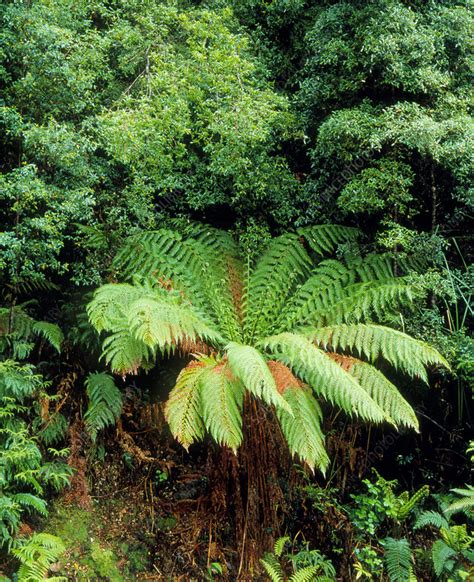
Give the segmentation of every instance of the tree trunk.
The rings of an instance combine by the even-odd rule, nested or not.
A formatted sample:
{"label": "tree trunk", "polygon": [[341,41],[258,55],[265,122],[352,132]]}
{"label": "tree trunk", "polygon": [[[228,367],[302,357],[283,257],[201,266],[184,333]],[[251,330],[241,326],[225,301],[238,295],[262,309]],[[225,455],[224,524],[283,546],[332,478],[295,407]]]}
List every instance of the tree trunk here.
{"label": "tree trunk", "polygon": [[281,527],[288,509],[288,497],[284,493],[285,486],[294,476],[290,454],[273,412],[258,401],[251,397],[245,399],[243,419],[244,439],[236,457],[227,449],[222,449],[212,458],[210,466],[211,488],[211,501],[214,507],[225,513],[233,531],[233,541],[238,550],[237,569],[237,580],[253,580],[260,568],[259,560],[266,551],[271,551],[275,540],[281,535]]}

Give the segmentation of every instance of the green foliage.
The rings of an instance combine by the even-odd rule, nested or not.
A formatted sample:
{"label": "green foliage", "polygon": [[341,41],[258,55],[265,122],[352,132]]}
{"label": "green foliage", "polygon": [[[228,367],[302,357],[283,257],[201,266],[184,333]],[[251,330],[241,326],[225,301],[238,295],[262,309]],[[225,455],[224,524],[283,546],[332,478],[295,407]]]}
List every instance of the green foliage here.
{"label": "green foliage", "polygon": [[111,425],[114,425],[122,410],[122,396],[120,390],[116,387],[113,379],[110,375],[103,373],[91,373],[86,380],[86,386],[89,403],[84,418],[85,425],[94,442],[99,431]]}
{"label": "green foliage", "polygon": [[13,357],[21,360],[25,359],[29,356],[35,345],[35,339],[40,337],[46,340],[57,352],[61,352],[61,345],[64,339],[62,331],[58,325],[50,322],[42,321],[35,321],[26,311],[24,306],[15,305],[9,308],[4,307],[0,307],[0,347],[5,353],[10,352]]}
{"label": "green foliage", "polygon": [[11,548],[22,519],[29,513],[38,513],[42,515],[47,514],[45,495],[47,486],[57,491],[68,485],[73,470],[62,462],[49,462],[45,459],[37,439],[31,433],[26,418],[27,407],[23,404],[35,395],[44,385],[42,377],[35,373],[31,366],[19,364],[11,360],[4,360],[0,365],[0,486],[2,493],[0,500],[0,546]]}
{"label": "green foliage", "polygon": [[[358,234],[354,230],[329,226],[313,227],[273,239],[262,256],[246,274],[235,242],[226,234],[208,227],[190,225],[183,235],[165,230],[130,238],[118,255],[115,263],[132,279],[133,283],[108,284],[98,289],[88,307],[89,320],[98,331],[108,333],[103,342],[103,356],[114,372],[125,374],[152,367],[156,354],[168,355],[176,351],[199,354],[181,373],[166,405],[166,414],[172,433],[185,447],[202,438],[206,429],[220,443],[236,451],[242,439],[241,420],[242,399],[245,390],[275,408],[291,451],[313,467],[317,464],[323,471],[329,461],[324,450],[320,408],[315,397],[322,398],[363,419],[418,427],[413,411],[395,387],[374,365],[379,355],[409,376],[426,378],[425,366],[433,363],[447,365],[446,361],[433,348],[402,333],[385,327],[358,323],[342,324],[341,319],[355,321],[395,309],[411,295],[409,281],[387,272],[387,261],[373,257],[349,265],[319,258]],[[322,265],[336,274],[337,293],[328,298],[324,277],[318,273],[316,286],[311,272]],[[301,292],[309,285],[315,301],[308,301]],[[203,355],[210,350],[219,353],[218,359]],[[320,313],[315,305],[325,305]]]}
{"label": "green foliage", "polygon": [[42,582],[46,580],[53,582],[65,582],[67,577],[61,576],[49,576],[48,573],[51,567],[66,550],[65,546],[62,540],[56,536],[45,533],[38,533],[25,540],[19,540],[16,546],[11,553],[20,561],[21,565],[18,571],[18,582]]}
{"label": "green foliage", "polygon": [[385,552],[384,557],[386,568],[391,582],[411,582],[416,580],[413,571],[413,560],[411,548],[409,542],[405,538],[399,539],[388,537],[384,543]]}
{"label": "green foliage", "polygon": [[375,535],[383,523],[387,520],[393,520],[398,523],[406,520],[417,506],[429,495],[429,489],[426,485],[422,487],[411,496],[407,490],[398,495],[395,490],[398,484],[396,480],[387,481],[376,472],[377,480],[373,483],[366,478],[363,482],[368,492],[351,496],[354,501],[354,506],[350,512],[351,521],[361,532],[365,532],[371,535]]}
{"label": "green foliage", "polygon": [[[450,519],[452,514],[465,509],[463,503],[458,507],[454,504],[444,503],[443,499],[438,498],[441,511],[428,510],[421,513],[414,524],[414,530],[429,527],[435,528],[439,532],[439,536],[431,547],[431,555],[434,573],[441,580],[452,580],[456,582],[468,579],[469,573],[474,564],[474,554],[472,547],[474,540],[472,534],[468,532],[466,524],[458,525],[451,524]],[[468,488],[465,492],[472,497],[472,490]],[[467,503],[466,509],[469,509],[469,503]]]}
{"label": "green foliage", "polygon": [[[295,545],[296,541],[294,542],[290,552],[285,552],[286,545],[291,544],[290,538],[287,535],[276,540],[273,553],[267,553],[264,558],[260,560],[267,574],[272,582],[282,582],[287,579],[290,582],[330,582],[335,580],[336,573],[334,568],[329,560],[317,550],[310,550],[308,542],[299,548]],[[293,573],[287,577],[286,573],[285,562],[291,562]]]}

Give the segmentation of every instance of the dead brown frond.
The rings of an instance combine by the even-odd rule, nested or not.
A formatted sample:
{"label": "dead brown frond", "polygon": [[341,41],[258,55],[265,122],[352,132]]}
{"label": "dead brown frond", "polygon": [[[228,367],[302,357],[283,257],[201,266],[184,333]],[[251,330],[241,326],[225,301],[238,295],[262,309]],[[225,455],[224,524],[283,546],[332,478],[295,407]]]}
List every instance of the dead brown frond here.
{"label": "dead brown frond", "polygon": [[270,361],[266,363],[276,383],[279,393],[282,394],[286,390],[291,387],[302,387],[303,385],[301,381],[297,378],[296,378],[288,367],[282,363],[277,361]]}

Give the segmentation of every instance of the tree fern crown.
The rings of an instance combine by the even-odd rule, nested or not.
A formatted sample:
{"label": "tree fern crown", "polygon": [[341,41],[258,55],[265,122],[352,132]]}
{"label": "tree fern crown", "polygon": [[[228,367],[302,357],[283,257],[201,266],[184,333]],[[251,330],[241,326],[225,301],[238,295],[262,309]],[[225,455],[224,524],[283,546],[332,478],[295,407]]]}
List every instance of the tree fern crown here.
{"label": "tree fern crown", "polygon": [[88,306],[89,320],[103,336],[103,358],[115,373],[126,375],[153,366],[158,355],[188,354],[190,362],[182,371],[165,407],[172,434],[186,447],[209,433],[217,442],[236,451],[243,440],[242,411],[246,393],[274,408],[291,452],[311,466],[324,470],[329,462],[324,445],[321,402],[325,401],[344,410],[348,415],[374,422],[385,422],[418,430],[418,422],[411,406],[384,372],[392,368],[399,374],[427,381],[427,365],[448,365],[435,349],[397,330],[372,322],[413,302],[414,291],[406,274],[411,267],[409,259],[398,265],[396,277],[392,257],[373,255],[364,258],[335,260],[329,257],[342,244],[356,244],[358,232],[348,227],[324,225],[306,228],[273,239],[253,268],[247,268],[237,243],[228,233],[193,224],[179,233],[166,230],[142,233],[127,240],[114,260],[114,268],[126,282],[103,285]]}

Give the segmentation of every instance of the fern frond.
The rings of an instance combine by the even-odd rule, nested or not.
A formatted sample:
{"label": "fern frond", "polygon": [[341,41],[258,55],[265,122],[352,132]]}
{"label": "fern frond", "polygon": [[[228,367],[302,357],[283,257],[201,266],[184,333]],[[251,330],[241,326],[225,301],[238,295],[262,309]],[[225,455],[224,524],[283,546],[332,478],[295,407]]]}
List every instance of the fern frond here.
{"label": "fern frond", "polygon": [[[48,576],[48,572],[52,564],[58,561],[58,559],[66,550],[65,545],[59,537],[44,533],[33,534],[28,540],[22,542],[16,547],[12,549],[12,554],[20,561],[21,565],[18,571],[18,582],[42,582],[46,579],[51,580]],[[66,577],[55,577],[57,581],[65,582]]]}
{"label": "fern frond", "polygon": [[411,548],[409,542],[405,538],[399,539],[389,537],[385,539],[384,548],[384,559],[386,568],[391,582],[409,582],[413,577],[413,560]]}
{"label": "fern frond", "polygon": [[152,349],[148,347],[145,343],[135,338],[131,333],[127,322],[117,326],[113,333],[104,340],[102,357],[113,372],[123,375],[130,374],[136,374],[139,368],[145,366],[151,361],[154,354]]}
{"label": "fern frond", "polygon": [[443,515],[436,511],[431,510],[427,510],[422,512],[417,518],[413,527],[414,530],[420,529],[428,526],[432,526],[438,529],[450,527],[448,521]]}
{"label": "fern frond", "polygon": [[122,407],[122,395],[119,389],[115,385],[113,378],[109,375],[104,373],[91,373],[86,380],[86,387],[89,400],[89,405],[84,417],[86,427],[93,441],[95,441],[98,431],[115,424],[121,413]]}
{"label": "fern frond", "polygon": [[307,331],[307,335],[325,349],[330,348],[336,350],[348,350],[366,358],[371,362],[375,362],[380,357],[384,359],[397,369],[402,371],[413,377],[418,377],[427,382],[426,367],[435,364],[444,366],[449,369],[449,364],[437,350],[424,342],[413,338],[402,332],[383,326],[371,324],[355,324],[349,325],[341,324]]}
{"label": "fern frond", "polygon": [[63,333],[59,326],[55,324],[48,322],[42,321],[38,321],[33,324],[32,330],[35,334],[40,335],[46,339],[56,350],[59,354],[61,350],[61,345],[63,341],[64,337]]}
{"label": "fern frond", "polygon": [[196,312],[190,304],[185,303],[177,298],[168,296],[165,300],[148,297],[143,297],[133,302],[128,309],[128,325],[134,337],[153,349],[157,348],[161,351],[175,347],[185,339],[194,341],[198,338],[210,343],[218,343],[223,341],[222,337]]}
{"label": "fern frond", "polygon": [[445,512],[451,514],[457,513],[463,511],[472,511],[474,508],[474,486],[470,485],[466,485],[466,489],[458,488],[450,490],[454,493],[462,497],[456,501],[452,503],[446,508]]}
{"label": "fern frond", "polygon": [[239,344],[232,342],[226,346],[227,357],[231,370],[235,377],[239,379],[248,391],[265,402],[284,409],[291,415],[291,409],[286,401],[278,391],[275,380],[272,375],[264,358],[260,352],[252,346]]}
{"label": "fern frond", "polygon": [[315,582],[317,574],[320,570],[320,565],[311,565],[300,569],[291,576],[289,580],[291,582]]}
{"label": "fern frond", "polygon": [[405,500],[402,495],[397,498],[398,506],[396,510],[396,517],[398,520],[402,520],[406,519],[414,508],[425,498],[429,496],[430,490],[428,485],[424,485],[416,491],[410,498],[407,492],[407,497]]}
{"label": "fern frond", "polygon": [[284,550],[286,544],[291,542],[289,536],[284,536],[277,539],[274,544],[274,555],[278,558],[280,558]]}
{"label": "fern frond", "polygon": [[201,380],[211,370],[217,366],[218,362],[212,358],[202,358],[193,361],[184,368],[179,375],[175,385],[171,391],[165,407],[165,416],[174,437],[187,449],[194,442],[202,439],[205,432],[205,426],[202,417]]}
{"label": "fern frond", "polygon": [[401,277],[385,280],[379,280],[356,283],[345,288],[343,296],[325,310],[314,313],[311,318],[315,325],[328,325],[351,322],[357,322],[363,319],[368,319],[374,316],[379,319],[384,317],[388,313],[394,313],[402,307],[411,305],[414,297],[413,286],[409,281]]}
{"label": "fern frond", "polygon": [[245,323],[245,336],[249,342],[255,337],[260,337],[268,333],[286,302],[288,297],[296,287],[309,273],[312,262],[303,245],[300,237],[296,234],[288,233],[271,240],[267,249],[257,263],[249,279],[244,301]]}
{"label": "fern frond", "polygon": [[233,298],[231,276],[229,269],[229,260],[239,273],[242,269],[238,259],[235,244],[229,236],[215,234],[211,228],[206,232],[202,232],[198,239],[184,240],[180,234],[165,230],[143,233],[138,237],[131,238],[123,247],[115,259],[115,264],[129,277],[139,275],[165,284],[172,281],[173,289],[181,291],[185,297],[201,310],[214,324],[219,323],[229,339],[240,339],[240,318]]}
{"label": "fern frond", "polygon": [[48,514],[46,501],[34,495],[27,493],[17,493],[11,496],[11,498],[15,503],[17,503],[24,508],[29,510],[33,510],[44,516]]}
{"label": "fern frond", "polygon": [[99,333],[103,331],[111,331],[122,321],[132,302],[142,297],[143,293],[142,289],[129,284],[107,284],[97,289],[92,300],[87,307],[87,311],[90,323]]}
{"label": "fern frond", "polygon": [[354,358],[353,364],[348,371],[356,379],[359,384],[370,396],[388,415],[397,426],[403,425],[419,431],[419,424],[414,410],[397,389],[381,372],[371,365]]}
{"label": "fern frond", "polygon": [[320,262],[312,272],[311,276],[299,287],[284,307],[274,328],[283,331],[288,331],[297,325],[301,326],[307,324],[314,319],[314,315],[323,313],[332,305],[343,298],[345,288],[354,282],[356,273],[338,261],[329,259]]}
{"label": "fern frond", "polygon": [[437,577],[440,578],[445,570],[450,571],[454,565],[456,556],[456,551],[448,545],[443,540],[439,539],[433,543],[431,552],[434,571]]}
{"label": "fern frond", "polygon": [[271,582],[283,582],[284,578],[281,566],[276,557],[272,554],[268,554],[265,558],[260,560],[261,564],[263,565],[267,573],[270,578]]}
{"label": "fern frond", "polygon": [[221,364],[216,366],[210,366],[205,369],[199,380],[202,405],[202,415],[206,428],[217,443],[228,446],[235,454],[242,441],[242,418],[241,413],[244,391],[242,383],[234,378],[227,364]]}
{"label": "fern frond", "polygon": [[292,411],[292,415],[280,408],[276,409],[281,428],[292,454],[297,455],[313,470],[316,465],[324,473],[329,463],[329,459],[324,446],[324,436],[321,429],[322,413],[321,408],[309,390],[302,387],[288,387],[283,393],[283,397],[288,403]]}
{"label": "fern frond", "polygon": [[273,357],[290,367],[294,373],[310,386],[316,393],[332,403],[337,405],[350,414],[354,414],[364,419],[375,422],[392,421],[387,412],[382,409],[359,384],[356,379],[304,336],[290,333],[285,333],[265,338],[261,343],[266,350],[270,351]]}
{"label": "fern frond", "polygon": [[354,228],[336,225],[317,225],[315,226],[303,227],[298,229],[297,233],[305,239],[312,250],[318,255],[322,255],[333,252],[340,244],[356,240],[360,235],[360,231]]}

